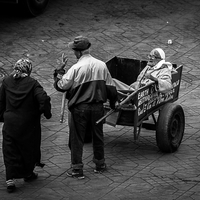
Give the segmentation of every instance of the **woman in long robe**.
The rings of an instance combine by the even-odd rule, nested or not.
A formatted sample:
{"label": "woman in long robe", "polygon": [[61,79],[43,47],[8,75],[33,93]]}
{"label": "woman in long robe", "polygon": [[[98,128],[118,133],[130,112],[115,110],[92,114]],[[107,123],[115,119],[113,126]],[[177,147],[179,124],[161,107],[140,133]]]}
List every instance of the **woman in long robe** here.
{"label": "woman in long robe", "polygon": [[41,157],[40,144],[41,146],[41,113],[48,119],[51,118],[51,107],[50,98],[44,90],[37,80],[33,79],[30,75],[32,68],[32,63],[27,59],[21,59],[16,62],[13,73],[4,79],[0,88],[0,121],[4,122],[2,130],[3,138],[2,148],[3,152],[3,157],[6,170],[6,174],[7,192],[12,192],[16,189],[14,179],[20,178],[24,178],[24,181],[32,180],[37,178],[37,174],[33,172],[36,165],[41,165],[40,161]]}

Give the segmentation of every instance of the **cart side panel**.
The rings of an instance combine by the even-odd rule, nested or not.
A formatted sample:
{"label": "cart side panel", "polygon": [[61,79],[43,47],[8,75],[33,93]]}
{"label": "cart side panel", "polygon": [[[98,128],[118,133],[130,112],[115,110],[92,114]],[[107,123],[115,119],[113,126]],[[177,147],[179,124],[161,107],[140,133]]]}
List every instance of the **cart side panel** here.
{"label": "cart side panel", "polygon": [[150,85],[144,87],[139,90],[137,98],[138,98],[138,124],[140,124],[142,120],[153,113],[157,110],[161,108],[162,106],[168,102],[173,102],[177,100],[178,98],[180,86],[182,71],[182,66],[181,66],[176,69],[177,71],[177,73],[172,73],[172,79],[173,89],[172,89],[167,93],[161,93],[156,90],[156,86],[154,83]]}
{"label": "cart side panel", "polygon": [[[141,70],[141,62],[140,60],[124,58],[116,57],[115,57],[110,60],[106,62],[106,64],[110,72],[112,77],[117,79],[129,85],[136,81],[137,77],[139,74]],[[142,67],[144,64],[143,62],[143,64]]]}
{"label": "cart side panel", "polygon": [[116,56],[106,62],[107,67],[110,73],[113,78],[116,78],[118,73],[117,62],[117,57]]}

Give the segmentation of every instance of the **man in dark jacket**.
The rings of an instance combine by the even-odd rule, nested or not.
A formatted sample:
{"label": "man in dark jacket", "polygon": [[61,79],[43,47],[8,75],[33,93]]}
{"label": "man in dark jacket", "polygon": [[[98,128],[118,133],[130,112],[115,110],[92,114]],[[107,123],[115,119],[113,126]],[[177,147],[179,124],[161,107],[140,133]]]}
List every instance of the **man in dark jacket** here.
{"label": "man in dark jacket", "polygon": [[71,115],[69,120],[70,132],[69,140],[71,152],[71,168],[67,171],[67,175],[71,177],[75,177],[79,179],[84,179],[83,170],[83,164],[82,159],[84,140],[87,131],[87,127],[91,127],[92,136],[93,140],[93,150],[94,154],[93,161],[96,165],[94,172],[103,172],[106,168],[104,154],[103,125],[103,121],[96,126],[96,121],[102,117],[104,113],[103,103],[109,99],[111,108],[115,108],[115,103],[117,99],[117,91],[110,74],[105,63],[97,59],[90,55],[89,49],[91,44],[87,38],[82,36],[79,36],[74,39],[74,41],[69,43],[69,48],[73,50],[78,62],[71,67],[66,74],[64,74],[60,81],[57,77],[58,71],[56,70],[54,74],[55,83],[54,85],[57,90],[63,92],[67,91],[68,105],[69,110]]}
{"label": "man in dark jacket", "polygon": [[3,155],[6,172],[7,192],[13,192],[15,188],[14,178],[24,178],[24,181],[30,181],[37,178],[37,174],[33,172],[36,165],[42,166],[40,162],[41,156],[40,146],[41,144],[41,126],[40,122],[42,113],[47,119],[51,118],[51,109],[50,98],[39,83],[34,79],[30,77],[30,75],[32,68],[32,63],[27,59],[19,59],[14,66],[14,70],[12,74],[4,79],[0,88],[0,121],[4,122],[2,130],[3,136]]}

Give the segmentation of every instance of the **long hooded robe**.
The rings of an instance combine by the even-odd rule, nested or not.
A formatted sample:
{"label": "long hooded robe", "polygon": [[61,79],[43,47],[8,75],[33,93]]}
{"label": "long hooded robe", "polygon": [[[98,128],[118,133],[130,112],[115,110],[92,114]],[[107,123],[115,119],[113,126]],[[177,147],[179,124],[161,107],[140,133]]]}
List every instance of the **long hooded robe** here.
{"label": "long hooded robe", "polygon": [[3,156],[6,169],[6,179],[21,178],[28,177],[33,171],[36,164],[40,163],[41,155],[40,147],[41,143],[41,125],[40,121],[42,112],[47,119],[51,118],[51,107],[50,98],[39,83],[39,82],[29,76],[16,79],[15,80],[12,75],[3,80],[2,84],[0,88],[0,121],[4,122],[2,130],[3,136]]}

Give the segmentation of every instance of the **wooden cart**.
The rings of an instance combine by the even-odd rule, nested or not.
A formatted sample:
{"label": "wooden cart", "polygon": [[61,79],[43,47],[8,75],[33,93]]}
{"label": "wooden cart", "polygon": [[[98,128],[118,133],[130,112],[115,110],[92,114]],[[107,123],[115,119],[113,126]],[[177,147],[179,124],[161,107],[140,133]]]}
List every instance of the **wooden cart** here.
{"label": "wooden cart", "polygon": [[[177,150],[181,143],[183,137],[185,125],[185,118],[183,108],[179,104],[174,103],[178,98],[181,80],[182,70],[183,66],[178,66],[174,63],[173,66],[177,71],[172,73],[172,77],[173,89],[167,93],[161,93],[157,91],[155,83],[145,86],[141,88],[134,94],[133,98],[124,105],[122,107],[106,118],[105,122],[111,125],[133,126],[134,130],[134,139],[138,140],[141,130],[144,125],[148,125],[148,120],[151,116],[155,125],[156,135],[156,139],[157,145],[161,151],[166,152],[173,152]],[[118,57],[114,57],[106,63],[112,77],[117,79],[129,85],[136,81],[137,77],[140,72],[146,65],[148,61],[142,61],[134,59],[122,58]],[[105,104],[105,113],[109,112],[110,108],[109,108],[108,104]],[[123,91],[123,93],[130,93],[130,91]]]}

